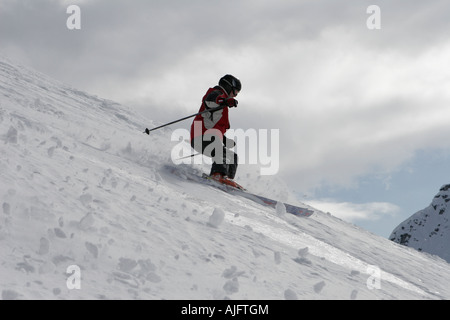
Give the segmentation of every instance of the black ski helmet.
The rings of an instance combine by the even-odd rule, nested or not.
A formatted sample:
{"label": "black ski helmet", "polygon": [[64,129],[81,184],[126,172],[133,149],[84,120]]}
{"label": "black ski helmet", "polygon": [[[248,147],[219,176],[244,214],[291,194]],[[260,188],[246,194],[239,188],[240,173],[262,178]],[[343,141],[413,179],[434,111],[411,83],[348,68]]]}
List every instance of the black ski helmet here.
{"label": "black ski helmet", "polygon": [[229,94],[233,91],[237,95],[236,90],[237,92],[241,91],[241,84],[240,80],[233,76],[229,74],[228,74],[224,76],[219,80],[219,85],[224,88],[227,92]]}

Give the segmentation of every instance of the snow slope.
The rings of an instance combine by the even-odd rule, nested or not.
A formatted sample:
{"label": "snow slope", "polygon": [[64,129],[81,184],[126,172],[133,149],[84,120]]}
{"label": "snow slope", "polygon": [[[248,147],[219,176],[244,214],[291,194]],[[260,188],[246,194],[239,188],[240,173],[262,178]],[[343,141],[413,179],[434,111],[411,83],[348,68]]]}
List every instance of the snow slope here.
{"label": "snow slope", "polygon": [[450,211],[448,202],[450,201],[450,185],[443,185],[438,193],[427,208],[419,211],[396,227],[389,238],[393,241],[421,251],[436,255],[450,263],[450,250],[449,246],[450,240],[450,226],[449,217]]}
{"label": "snow slope", "polygon": [[[0,57],[0,292],[3,299],[317,299],[450,299],[450,266],[443,260],[394,243],[319,211],[309,218],[299,218],[258,204],[248,199],[232,196],[215,188],[181,179],[163,169],[169,163],[172,145],[170,129],[158,131],[149,136],[142,134],[143,128],[157,124],[118,104],[77,90],[24,67],[14,65]],[[259,177],[250,169],[243,167],[236,179],[253,192],[298,204],[282,183],[274,178]],[[207,171],[208,165],[184,166],[178,170]]]}

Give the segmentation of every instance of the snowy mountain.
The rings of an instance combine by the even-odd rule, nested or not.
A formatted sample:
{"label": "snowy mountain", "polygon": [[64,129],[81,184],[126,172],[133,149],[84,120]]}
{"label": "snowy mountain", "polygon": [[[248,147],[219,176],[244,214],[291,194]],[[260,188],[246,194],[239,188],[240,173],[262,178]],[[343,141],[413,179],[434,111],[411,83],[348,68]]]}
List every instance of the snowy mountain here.
{"label": "snowy mountain", "polygon": [[428,207],[416,213],[396,227],[389,238],[394,242],[425,252],[436,255],[450,263],[450,250],[449,246],[450,240],[450,224],[449,220],[450,210],[448,202],[450,201],[450,185],[444,185]]}
{"label": "snowy mountain", "polygon": [[[177,177],[164,168],[168,165],[192,173],[209,170],[208,164],[174,166],[170,156],[173,145],[170,129],[157,131],[149,136],[142,134],[144,128],[158,125],[126,107],[72,88],[0,57],[0,290],[2,299],[196,299],[203,300],[226,299],[238,300],[329,299],[450,299],[450,265],[438,257],[419,252],[375,235],[317,210],[308,218],[301,218],[267,207],[245,198],[231,195],[213,187]],[[236,180],[255,193],[299,205],[284,184],[273,177],[258,177],[256,169],[242,167]]]}

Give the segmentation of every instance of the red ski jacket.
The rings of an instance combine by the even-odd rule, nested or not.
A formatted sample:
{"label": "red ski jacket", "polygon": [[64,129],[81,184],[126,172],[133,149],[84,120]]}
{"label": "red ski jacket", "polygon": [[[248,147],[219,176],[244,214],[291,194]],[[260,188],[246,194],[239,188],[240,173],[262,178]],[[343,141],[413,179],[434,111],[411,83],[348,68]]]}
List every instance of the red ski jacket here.
{"label": "red ski jacket", "polygon": [[[223,109],[210,113],[207,112],[203,114],[196,116],[191,126],[191,141],[195,138],[199,136],[203,136],[207,130],[212,129],[217,129],[223,135],[219,138],[223,139],[223,137],[226,132],[230,127],[229,119],[228,114],[228,107],[224,107]],[[223,104],[228,95],[224,89],[219,86],[209,89],[203,98],[201,106],[199,112],[210,109],[215,108]],[[200,127],[199,125],[195,126],[196,121],[201,122],[201,126],[201,130],[198,130]]]}

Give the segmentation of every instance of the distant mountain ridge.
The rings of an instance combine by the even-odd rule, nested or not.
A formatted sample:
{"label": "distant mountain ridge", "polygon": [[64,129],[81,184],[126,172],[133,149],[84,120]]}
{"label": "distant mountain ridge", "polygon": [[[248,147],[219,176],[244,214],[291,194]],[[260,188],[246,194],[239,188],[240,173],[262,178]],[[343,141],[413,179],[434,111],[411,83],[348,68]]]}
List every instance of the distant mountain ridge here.
{"label": "distant mountain ridge", "polygon": [[417,250],[439,256],[450,263],[450,211],[449,207],[450,197],[450,184],[446,184],[441,187],[439,192],[434,198],[431,204],[426,208],[417,212],[394,229],[389,239],[400,244],[417,249]]}

